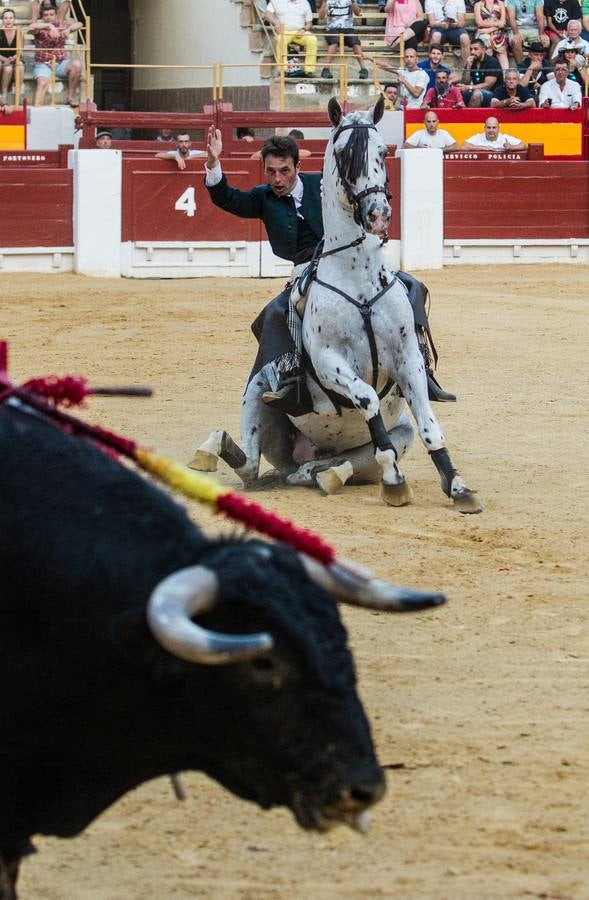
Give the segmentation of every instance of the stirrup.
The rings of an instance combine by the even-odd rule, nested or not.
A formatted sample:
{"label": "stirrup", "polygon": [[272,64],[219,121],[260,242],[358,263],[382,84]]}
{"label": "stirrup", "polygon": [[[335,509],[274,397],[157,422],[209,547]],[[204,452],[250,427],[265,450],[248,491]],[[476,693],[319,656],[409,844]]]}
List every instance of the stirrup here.
{"label": "stirrup", "polygon": [[307,414],[313,411],[313,404],[311,396],[307,387],[304,375],[300,374],[294,374],[281,378],[275,391],[267,391],[262,394],[262,399],[264,403],[286,414],[295,416]]}

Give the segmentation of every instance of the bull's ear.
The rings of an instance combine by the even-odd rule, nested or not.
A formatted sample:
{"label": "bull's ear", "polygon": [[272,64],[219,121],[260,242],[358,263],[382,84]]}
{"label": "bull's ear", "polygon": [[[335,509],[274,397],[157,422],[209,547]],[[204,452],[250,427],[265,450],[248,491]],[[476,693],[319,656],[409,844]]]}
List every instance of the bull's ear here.
{"label": "bull's ear", "polygon": [[379,98],[373,110],[373,119],[375,125],[382,119],[384,112],[385,107],[385,103],[384,96],[380,94]]}
{"label": "bull's ear", "polygon": [[341,121],[342,117],[342,110],[340,105],[336,98],[332,97],[329,101],[328,106],[328,114],[331,122],[334,128],[338,127]]}

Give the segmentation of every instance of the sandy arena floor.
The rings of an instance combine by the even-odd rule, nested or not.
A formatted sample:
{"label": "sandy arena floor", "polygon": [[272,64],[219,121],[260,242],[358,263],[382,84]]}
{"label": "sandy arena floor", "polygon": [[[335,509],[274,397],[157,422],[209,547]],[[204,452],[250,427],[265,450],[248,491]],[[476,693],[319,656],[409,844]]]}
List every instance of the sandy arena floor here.
{"label": "sandy arena floor", "polygon": [[[434,613],[403,617],[344,609],[363,695],[389,782],[387,797],[375,811],[373,829],[366,839],[342,828],[326,836],[303,833],[284,809],[262,814],[196,773],[184,776],[190,797],[184,805],[177,804],[166,779],[148,784],[119,802],[75,841],[38,839],[39,854],[25,862],[20,884],[22,900],[161,900],[325,900],[369,898],[404,900],[496,900],[506,898],[580,899],[589,897],[589,614],[587,605],[589,505],[586,459],[589,436],[587,368],[587,267],[512,266],[421,273],[433,292],[432,324],[440,355],[440,382],[460,395],[457,405],[436,405],[455,463],[487,503],[483,516],[460,517],[441,493],[434,469],[421,446],[414,445],[402,467],[416,492],[413,505],[399,510],[382,506],[377,487],[351,487],[330,498],[305,488],[256,494],[258,501],[323,534],[338,550],[397,582],[445,590],[450,603]],[[255,348],[247,324],[280,284],[272,281],[217,279],[147,282],[4,274],[0,283],[1,335],[10,339],[10,371],[15,380],[48,373],[84,373],[96,384],[150,383],[157,393],[152,400],[94,400],[87,417],[185,461],[210,430],[223,424],[237,435],[240,393]],[[221,525],[194,507],[195,518],[212,531]],[[237,479],[225,468],[218,477],[236,488]]]}

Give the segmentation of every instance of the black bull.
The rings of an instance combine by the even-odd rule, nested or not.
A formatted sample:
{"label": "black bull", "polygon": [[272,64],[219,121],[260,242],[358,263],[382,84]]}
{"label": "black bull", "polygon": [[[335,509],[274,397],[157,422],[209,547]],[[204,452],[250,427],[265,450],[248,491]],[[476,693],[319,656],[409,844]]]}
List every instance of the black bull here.
{"label": "black bull", "polygon": [[[202,770],[237,795],[266,808],[280,804],[291,808],[302,827],[324,829],[339,821],[360,826],[363,813],[384,791],[383,774],[376,760],[369,726],[357,694],[353,662],[334,598],[309,577],[298,554],[283,545],[235,539],[210,541],[166,494],[83,439],[70,436],[30,411],[0,406],[0,898],[12,897],[18,863],[36,833],[73,837],[117,798],[147,779],[184,770]],[[258,640],[263,650],[240,652],[230,665],[204,665],[178,658],[156,641],[146,622],[146,607],[155,587],[172,572],[196,566],[215,582],[216,595],[197,619],[207,643],[211,630]]]}

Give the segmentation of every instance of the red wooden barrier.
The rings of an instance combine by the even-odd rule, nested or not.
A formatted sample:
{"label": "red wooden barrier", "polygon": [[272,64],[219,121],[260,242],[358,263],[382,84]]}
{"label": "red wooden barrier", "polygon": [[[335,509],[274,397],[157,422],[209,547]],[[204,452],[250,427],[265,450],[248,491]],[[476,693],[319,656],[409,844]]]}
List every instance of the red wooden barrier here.
{"label": "red wooden barrier", "polygon": [[73,246],[73,225],[72,221],[73,195],[72,171],[67,169],[12,168],[1,166],[0,171],[0,195],[5,198],[10,197],[10,204],[4,208],[4,213],[0,218],[0,245],[7,247]]}
{"label": "red wooden barrier", "polygon": [[589,238],[589,167],[585,161],[575,161],[555,163],[540,161],[505,162],[495,161],[473,161],[467,164],[461,161],[447,160],[444,164],[444,239],[541,239]]}

